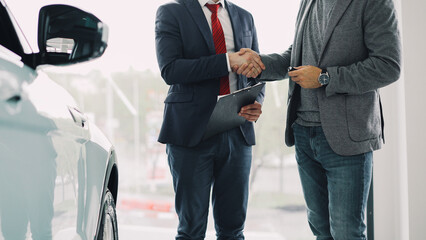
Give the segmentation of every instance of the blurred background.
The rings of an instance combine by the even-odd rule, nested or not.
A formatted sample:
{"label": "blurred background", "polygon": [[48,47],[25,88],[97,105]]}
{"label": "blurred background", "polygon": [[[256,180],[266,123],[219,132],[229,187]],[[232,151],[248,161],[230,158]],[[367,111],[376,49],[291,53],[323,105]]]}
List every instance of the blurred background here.
{"label": "blurred background", "polygon": [[[154,35],[155,14],[158,6],[169,1],[161,0],[147,1],[125,0],[116,1],[86,0],[9,0],[8,3],[34,51],[36,50],[38,11],[44,5],[55,3],[71,4],[96,15],[110,27],[109,45],[103,57],[94,61],[67,67],[47,67],[43,69],[50,77],[70,91],[88,117],[105,132],[116,148],[119,162],[120,186],[117,207],[121,239],[139,239],[143,236],[151,240],[173,239],[176,232],[177,218],[174,210],[172,182],[166,159],[165,146],[156,142],[162,120],[163,104],[168,88],[160,76],[155,54]],[[255,125],[258,143],[253,150],[249,208],[245,231],[247,240],[301,240],[314,239],[309,229],[293,148],[287,148],[284,143],[284,135],[287,89],[287,80],[267,84],[263,113],[260,119]],[[418,210],[425,193],[419,194],[415,186],[411,191],[408,187],[409,182],[417,183],[422,179],[408,177],[406,172],[416,173],[425,167],[423,163],[408,164],[408,159],[426,159],[422,153],[413,151],[425,144],[424,138],[418,138],[419,129],[406,127],[410,122],[414,126],[423,126],[411,109],[405,107],[421,103],[411,95],[405,99],[405,92],[415,90],[416,86],[404,82],[404,73],[402,79],[382,92],[388,140],[384,150],[379,151],[375,159],[376,212],[376,239],[388,239],[407,240],[409,230],[421,229],[424,224],[425,208]],[[290,0],[233,0],[233,2],[251,12],[254,17],[261,53],[284,52],[293,43],[294,25],[300,1]],[[422,11],[426,10],[425,4],[409,0],[401,4],[401,0],[395,0],[399,14],[406,13],[407,18],[403,21],[406,46],[422,45],[419,51],[426,52],[416,30],[408,27],[417,24]],[[422,62],[415,58],[406,58],[405,64],[414,69]],[[212,219],[210,217],[207,240],[215,239]],[[413,216],[412,225],[408,225],[408,212]],[[409,194],[420,196],[414,200],[408,199]],[[407,48],[405,52],[416,55]]]}

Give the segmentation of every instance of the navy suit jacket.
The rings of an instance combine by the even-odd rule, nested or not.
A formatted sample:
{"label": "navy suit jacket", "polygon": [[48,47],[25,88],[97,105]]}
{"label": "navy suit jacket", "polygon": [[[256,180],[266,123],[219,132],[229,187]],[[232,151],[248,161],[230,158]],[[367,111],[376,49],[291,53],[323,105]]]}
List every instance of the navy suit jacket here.
{"label": "navy suit jacket", "polygon": [[[225,54],[216,54],[212,34],[205,16],[200,5],[197,0],[178,0],[160,6],[157,12],[155,26],[157,59],[164,81],[170,86],[168,94],[165,100],[164,118],[158,141],[162,143],[166,143],[190,147],[195,146],[201,142],[209,119],[215,106],[219,92],[219,78],[229,74]],[[250,48],[258,52],[258,45],[256,32],[252,15],[243,9],[225,0],[226,8],[230,16],[234,36],[235,48],[236,52],[241,48]],[[246,121],[240,128],[248,145],[255,145],[255,139],[253,123]],[[250,86],[254,80],[238,75],[237,85],[239,89]],[[264,91],[258,96],[257,101],[263,103]]]}

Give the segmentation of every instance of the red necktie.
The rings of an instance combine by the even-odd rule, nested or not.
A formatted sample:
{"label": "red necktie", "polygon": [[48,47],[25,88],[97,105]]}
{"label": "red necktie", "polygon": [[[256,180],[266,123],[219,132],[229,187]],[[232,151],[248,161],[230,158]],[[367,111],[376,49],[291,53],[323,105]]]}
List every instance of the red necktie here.
{"label": "red necktie", "polygon": [[[207,8],[212,12],[211,18],[212,26],[212,32],[216,54],[222,54],[227,52],[224,34],[222,27],[217,15],[220,4],[206,4]],[[220,90],[219,94],[222,95],[229,94],[230,92],[229,81],[229,75],[225,76],[220,78]]]}

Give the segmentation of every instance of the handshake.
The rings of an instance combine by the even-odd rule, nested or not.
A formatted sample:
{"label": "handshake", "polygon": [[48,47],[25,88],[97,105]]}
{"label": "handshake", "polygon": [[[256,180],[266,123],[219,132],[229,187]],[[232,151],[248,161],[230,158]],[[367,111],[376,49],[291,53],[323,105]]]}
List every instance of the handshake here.
{"label": "handshake", "polygon": [[[239,52],[229,54],[229,59],[231,68],[233,72],[244,75],[249,78],[256,78],[262,71],[266,69],[259,55],[254,51],[250,49],[246,48],[242,48]],[[302,88],[309,89],[319,88],[323,86],[319,81],[319,77],[322,71],[319,67],[307,65],[303,66],[294,67],[294,71],[288,72],[289,79],[302,87]]]}
{"label": "handshake", "polygon": [[242,48],[239,52],[233,53],[229,53],[229,59],[231,67],[233,72],[244,75],[249,78],[256,78],[262,71],[266,69],[259,55],[254,51],[250,49],[246,48]]}

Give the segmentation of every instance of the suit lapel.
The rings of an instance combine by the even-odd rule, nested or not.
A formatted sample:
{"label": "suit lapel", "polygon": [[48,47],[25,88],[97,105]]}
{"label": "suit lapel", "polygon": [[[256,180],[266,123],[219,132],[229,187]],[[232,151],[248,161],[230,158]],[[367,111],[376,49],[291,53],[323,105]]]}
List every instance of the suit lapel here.
{"label": "suit lapel", "polygon": [[336,4],[332,12],[325,31],[323,45],[320,52],[319,58],[319,62],[320,62],[328,42],[329,41],[334,29],[340,20],[344,13],[348,7],[352,0],[337,0],[335,4]]}
{"label": "suit lapel", "polygon": [[208,46],[209,50],[211,54],[216,54],[215,48],[214,46],[213,37],[209,26],[203,11],[198,1],[196,0],[185,0],[184,3],[191,15],[197,25],[205,40]]}
{"label": "suit lapel", "polygon": [[303,36],[303,32],[305,28],[305,25],[308,14],[309,16],[310,9],[314,0],[306,0],[307,2],[303,11],[302,15],[296,24],[296,30],[295,39],[293,44],[294,52],[294,58],[292,62],[293,65],[300,65],[301,63],[302,43]]}
{"label": "suit lapel", "polygon": [[230,17],[231,22],[233,30],[234,40],[235,47],[235,51],[239,51],[242,46],[242,37],[241,24],[239,15],[238,11],[235,6],[232,3],[225,0],[225,5],[227,10]]}
{"label": "suit lapel", "polygon": [[[305,28],[306,22],[306,20],[309,14],[310,10],[311,7],[314,0],[306,0],[307,3],[306,3],[303,11],[301,16],[296,23],[296,30],[295,39],[293,45],[292,56],[291,65],[293,66],[297,66],[301,65],[302,52],[302,48],[303,32]],[[290,92],[293,92],[294,88],[298,86],[297,84],[296,84],[292,81],[289,82]]]}

